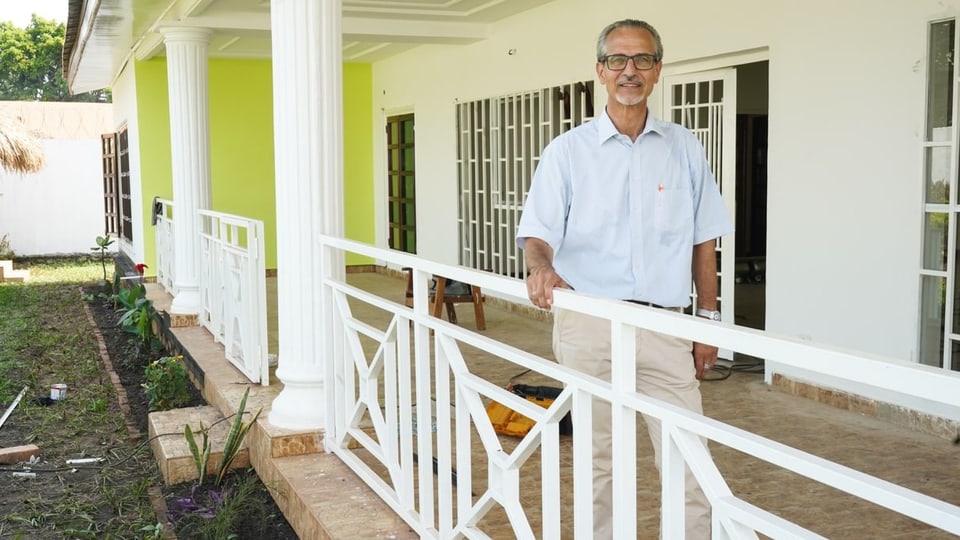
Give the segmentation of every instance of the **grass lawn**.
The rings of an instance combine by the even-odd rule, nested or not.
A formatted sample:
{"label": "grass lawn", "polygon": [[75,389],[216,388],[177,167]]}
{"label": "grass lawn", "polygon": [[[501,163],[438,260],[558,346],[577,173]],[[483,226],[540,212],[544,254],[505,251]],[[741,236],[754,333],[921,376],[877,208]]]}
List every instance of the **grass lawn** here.
{"label": "grass lawn", "polygon": [[[161,482],[148,446],[132,443],[113,386],[104,371],[98,344],[85,311],[82,287],[102,279],[102,268],[96,260],[49,260],[18,262],[17,267],[30,269],[30,279],[24,283],[0,283],[0,406],[4,412],[25,387],[26,393],[0,429],[0,448],[35,444],[40,451],[32,463],[0,463],[0,538],[40,539],[61,538],[154,538],[162,532],[148,498],[148,488]],[[52,404],[43,399],[50,396],[50,384],[65,383],[68,387],[66,400]],[[100,462],[72,466],[67,460],[98,457]]]}

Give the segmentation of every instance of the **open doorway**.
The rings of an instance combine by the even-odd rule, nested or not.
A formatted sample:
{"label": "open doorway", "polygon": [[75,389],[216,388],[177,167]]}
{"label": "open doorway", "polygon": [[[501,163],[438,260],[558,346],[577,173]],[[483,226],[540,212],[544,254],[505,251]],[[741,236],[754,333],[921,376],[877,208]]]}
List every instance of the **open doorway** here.
{"label": "open doorway", "polygon": [[735,288],[735,324],[757,329],[765,329],[766,238],[767,226],[767,146],[768,124],[768,61],[736,65],[737,77],[736,193]]}
{"label": "open doorway", "polygon": [[392,249],[417,254],[416,215],[416,186],[414,114],[404,114],[387,117],[386,133],[387,137],[388,226],[388,246]]}

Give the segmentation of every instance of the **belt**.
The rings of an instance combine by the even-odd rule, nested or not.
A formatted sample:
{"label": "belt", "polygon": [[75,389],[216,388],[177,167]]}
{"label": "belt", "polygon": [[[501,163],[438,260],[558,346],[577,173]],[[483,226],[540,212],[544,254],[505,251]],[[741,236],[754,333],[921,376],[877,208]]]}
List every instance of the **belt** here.
{"label": "belt", "polygon": [[668,310],[670,311],[681,312],[683,308],[677,307],[669,307],[656,304],[646,301],[627,299],[623,300],[630,303],[656,308]]}

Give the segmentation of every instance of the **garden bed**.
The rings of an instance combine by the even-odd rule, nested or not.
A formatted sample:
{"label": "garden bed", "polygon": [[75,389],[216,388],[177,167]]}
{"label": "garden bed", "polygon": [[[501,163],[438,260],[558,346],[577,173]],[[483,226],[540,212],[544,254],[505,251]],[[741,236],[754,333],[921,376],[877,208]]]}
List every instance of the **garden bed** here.
{"label": "garden bed", "polygon": [[[169,518],[176,526],[178,538],[228,538],[257,540],[267,538],[281,540],[298,538],[282,515],[269,493],[252,468],[228,472],[221,486],[214,486],[212,479],[207,478],[203,485],[191,482],[161,487]],[[93,301],[88,304],[114,368],[126,393],[131,421],[144,435],[147,430],[147,418],[150,411],[148,400],[142,387],[145,367],[165,357],[166,353],[140,344],[138,337],[116,326],[118,316],[110,303]],[[186,384],[189,400],[178,404],[180,408],[207,404],[193,384]]]}
{"label": "garden bed", "polygon": [[[163,356],[165,352],[139,346],[137,337],[116,327],[117,314],[92,285],[102,277],[99,261],[77,260],[17,261],[31,269],[31,282],[0,284],[0,406],[4,411],[25,386],[27,393],[0,429],[0,448],[34,444],[40,449],[33,463],[1,464],[0,474],[0,538],[44,539],[53,538],[162,538],[165,526],[157,520],[149,494],[159,492],[176,524],[177,538],[256,538],[293,539],[297,537],[252,469],[231,472],[215,491],[211,482],[196,490],[193,483],[165,487],[146,439],[148,406],[142,387],[145,366]],[[49,403],[49,386],[56,383],[68,385],[64,401]],[[189,405],[204,404],[200,394],[189,384]],[[121,389],[117,388],[104,361],[101,347],[107,354]],[[97,462],[80,465],[69,465],[66,460],[87,458]],[[91,318],[99,332],[91,331]]]}

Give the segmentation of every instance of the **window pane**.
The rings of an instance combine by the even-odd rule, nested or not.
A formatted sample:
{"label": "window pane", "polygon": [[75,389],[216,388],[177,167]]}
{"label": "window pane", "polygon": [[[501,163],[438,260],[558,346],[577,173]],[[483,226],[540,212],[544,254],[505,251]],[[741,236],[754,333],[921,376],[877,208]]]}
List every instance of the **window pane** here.
{"label": "window pane", "polygon": [[697,104],[705,104],[710,102],[709,86],[710,86],[708,81],[702,81],[698,83],[697,96]]}
{"label": "window pane", "polygon": [[389,236],[390,248],[398,250],[401,249],[401,233],[398,227],[390,227],[390,232]]}
{"label": "window pane", "polygon": [[[953,287],[952,291],[953,299],[953,315],[952,319],[953,332],[956,333],[960,330],[960,316],[958,316],[957,311],[960,307],[960,285],[960,273],[956,269],[960,267],[956,266],[960,261],[960,249],[955,248],[954,258],[955,256],[955,269],[952,278]],[[957,222],[956,226],[960,226],[960,222]]]}
{"label": "window pane", "polygon": [[950,147],[934,147],[926,149],[925,154],[926,185],[925,204],[945,204],[949,202],[950,194],[950,183],[951,151]]}
{"label": "window pane", "polygon": [[950,130],[952,126],[954,52],[954,42],[955,20],[950,20],[931,24],[928,60],[928,101],[927,124],[927,140],[934,141],[944,141],[950,139]]}
{"label": "window pane", "polygon": [[712,82],[713,86],[713,94],[712,99],[714,103],[718,103],[722,101],[723,97],[723,80],[716,80]]}
{"label": "window pane", "polygon": [[921,364],[940,367],[942,362],[944,339],[944,307],[946,279],[932,276],[921,276],[921,303],[919,360]]}
{"label": "window pane", "polygon": [[405,236],[405,251],[409,253],[416,253],[416,236],[414,231],[406,231]]}
{"label": "window pane", "polygon": [[926,213],[924,219],[923,268],[927,270],[945,271],[947,260],[947,244],[948,240],[947,236],[948,214],[944,213]]}

